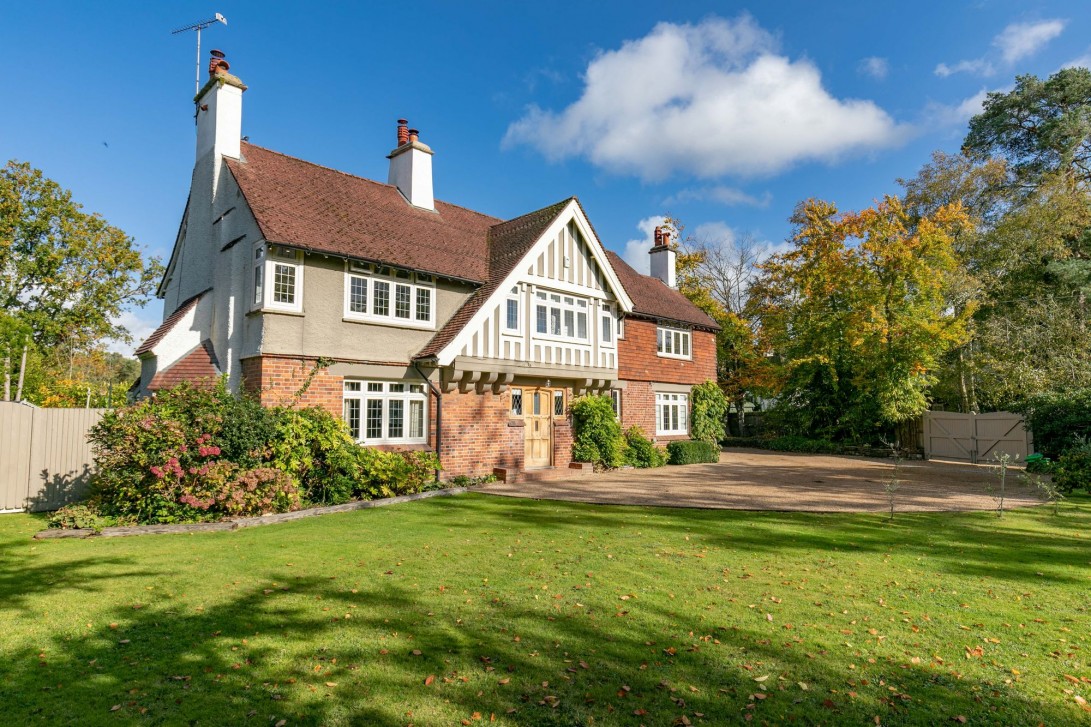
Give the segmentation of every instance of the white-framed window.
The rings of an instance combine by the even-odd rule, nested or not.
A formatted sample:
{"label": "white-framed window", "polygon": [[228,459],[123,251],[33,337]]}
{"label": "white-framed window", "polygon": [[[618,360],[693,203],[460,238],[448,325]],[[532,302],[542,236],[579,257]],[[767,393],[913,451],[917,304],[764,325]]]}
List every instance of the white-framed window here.
{"label": "white-framed window", "polygon": [[608,346],[612,346],[614,341],[614,326],[615,320],[611,305],[603,305],[601,313],[601,320],[600,333],[602,343]]}
{"label": "white-framed window", "polygon": [[344,315],[346,319],[381,323],[394,326],[435,329],[435,300],[436,292],[434,276],[422,273],[414,273],[408,270],[377,266],[369,263],[348,262],[346,273]]}
{"label": "white-framed window", "polygon": [[656,435],[684,435],[688,433],[688,394],[680,393],[656,393]]}
{"label": "white-framed window", "polygon": [[273,245],[269,246],[260,243],[254,246],[252,285],[252,309],[261,309],[285,310],[298,312],[302,312],[303,275],[304,269],[302,251]]}
{"label": "white-framed window", "polygon": [[564,294],[537,291],[535,301],[535,329],[538,335],[565,340],[588,341],[588,299]]}
{"label": "white-framed window", "polygon": [[622,390],[618,389],[610,389],[609,394],[615,417],[618,421],[621,421],[622,415]]}
{"label": "white-framed window", "polygon": [[682,329],[660,326],[657,329],[657,356],[685,359],[691,359],[691,331]]}
{"label": "white-framed window", "polygon": [[520,296],[519,286],[517,285],[511,288],[504,304],[504,331],[511,333],[521,333]]}
{"label": "white-framed window", "polygon": [[345,380],[343,385],[344,419],[356,441],[366,444],[404,444],[427,443],[428,427],[428,400],[425,384],[405,381],[379,381]]}

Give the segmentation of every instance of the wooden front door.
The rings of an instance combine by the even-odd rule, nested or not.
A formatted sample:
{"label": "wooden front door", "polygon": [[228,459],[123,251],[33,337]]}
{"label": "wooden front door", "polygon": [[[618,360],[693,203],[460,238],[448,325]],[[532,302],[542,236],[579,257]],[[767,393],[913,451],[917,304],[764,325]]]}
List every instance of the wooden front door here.
{"label": "wooden front door", "polygon": [[552,416],[553,404],[551,389],[537,388],[524,390],[525,450],[524,468],[549,467],[552,463]]}

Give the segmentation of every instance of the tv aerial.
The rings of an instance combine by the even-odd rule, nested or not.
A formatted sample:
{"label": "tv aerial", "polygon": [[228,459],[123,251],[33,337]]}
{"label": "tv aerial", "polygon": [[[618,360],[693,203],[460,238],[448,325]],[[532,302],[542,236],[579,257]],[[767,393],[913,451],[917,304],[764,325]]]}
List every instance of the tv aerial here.
{"label": "tv aerial", "polygon": [[196,63],[195,86],[195,94],[200,91],[201,47],[201,31],[217,23],[221,23],[227,26],[227,20],[222,14],[217,12],[213,18],[206,20],[197,22],[175,30],[170,34],[175,35],[189,31],[196,31],[197,37]]}

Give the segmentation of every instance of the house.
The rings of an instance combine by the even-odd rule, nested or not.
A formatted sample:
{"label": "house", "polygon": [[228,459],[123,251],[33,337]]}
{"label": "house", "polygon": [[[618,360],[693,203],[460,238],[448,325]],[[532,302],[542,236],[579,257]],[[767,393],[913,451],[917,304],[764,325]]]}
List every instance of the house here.
{"label": "house", "polygon": [[[652,276],[641,275],[604,247],[575,196],[506,221],[433,198],[433,151],[400,119],[386,184],[326,168],[252,144],[240,138],[244,86],[218,51],[213,51],[207,82],[197,97],[197,152],[189,197],[158,295],[164,302],[164,323],[136,350],[143,366],[137,392],[142,396],[183,381],[226,375],[230,388],[254,391],[266,405],[289,401],[313,373],[299,404],[322,406],[342,417],[361,444],[388,448],[437,450],[446,476],[488,474],[499,468],[508,477],[530,469],[569,466],[572,436],[568,407],[572,397],[591,392],[610,394],[624,426],[638,425],[658,441],[688,437],[690,387],[716,377],[715,322],[675,290],[675,255],[667,231],[659,231],[651,256]],[[315,372],[319,359],[332,364]]]}

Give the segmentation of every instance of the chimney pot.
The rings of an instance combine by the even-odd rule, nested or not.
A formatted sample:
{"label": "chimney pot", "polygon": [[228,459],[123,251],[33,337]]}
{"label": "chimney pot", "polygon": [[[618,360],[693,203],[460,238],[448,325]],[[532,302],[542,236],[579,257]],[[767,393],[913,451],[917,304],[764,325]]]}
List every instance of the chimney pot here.
{"label": "chimney pot", "polygon": [[408,140],[411,142],[417,142],[419,135],[419,131],[416,129],[408,129]]}
{"label": "chimney pot", "polygon": [[654,245],[658,246],[662,244],[662,227],[657,225],[654,229]]}
{"label": "chimney pot", "polygon": [[225,59],[225,54],[221,51],[217,49],[213,49],[210,53],[211,57],[209,62],[208,71],[210,77],[219,74],[228,72],[230,67],[229,63]]}
{"label": "chimney pot", "polygon": [[663,229],[661,235],[661,245],[669,247],[670,243],[671,234],[669,230]]}
{"label": "chimney pot", "polygon": [[397,145],[401,146],[409,142],[409,133],[407,125],[407,119],[397,119]]}

